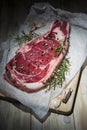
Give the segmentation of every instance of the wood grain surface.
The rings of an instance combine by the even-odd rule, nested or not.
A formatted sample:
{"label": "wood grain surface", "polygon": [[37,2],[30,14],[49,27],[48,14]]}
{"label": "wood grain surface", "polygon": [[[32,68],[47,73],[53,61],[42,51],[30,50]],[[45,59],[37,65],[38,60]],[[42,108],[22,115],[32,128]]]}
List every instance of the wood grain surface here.
{"label": "wood grain surface", "polygon": [[86,130],[87,128],[87,65],[83,71],[80,82],[79,86],[79,90],[78,91],[75,105],[74,112],[74,118],[75,122],[76,130]]}

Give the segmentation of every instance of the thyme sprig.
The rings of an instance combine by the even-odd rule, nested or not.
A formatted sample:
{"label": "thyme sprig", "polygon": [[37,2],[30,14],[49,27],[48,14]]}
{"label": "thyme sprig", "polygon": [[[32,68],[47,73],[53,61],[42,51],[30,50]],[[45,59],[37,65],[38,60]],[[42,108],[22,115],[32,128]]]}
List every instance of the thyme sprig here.
{"label": "thyme sprig", "polygon": [[36,32],[31,32],[27,33],[27,34],[23,31],[21,36],[17,35],[15,39],[19,46],[20,46],[24,43],[27,42],[40,35],[41,34],[34,33]]}
{"label": "thyme sprig", "polygon": [[48,89],[49,91],[51,88],[55,88],[54,89],[58,86],[62,87],[63,84],[65,80],[65,76],[67,72],[68,72],[70,67],[70,63],[69,58],[66,58],[66,56],[62,62],[59,67],[57,67],[53,75],[54,76],[50,76],[52,77],[45,83],[44,84]]}

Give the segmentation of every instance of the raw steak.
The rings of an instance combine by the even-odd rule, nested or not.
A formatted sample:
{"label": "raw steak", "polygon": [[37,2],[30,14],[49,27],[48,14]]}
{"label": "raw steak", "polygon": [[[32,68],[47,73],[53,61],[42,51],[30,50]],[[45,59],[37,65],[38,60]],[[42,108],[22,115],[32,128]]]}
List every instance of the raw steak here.
{"label": "raw steak", "polygon": [[48,81],[58,65],[60,64],[66,54],[67,51],[69,46],[69,40],[68,42],[69,36],[69,23],[63,21],[59,21],[57,20],[52,23],[51,27],[48,32],[30,41],[23,45],[17,50],[16,54],[9,62],[6,66],[6,71],[4,75],[5,80],[6,80],[11,84],[16,87],[19,88],[24,91],[29,92],[34,92],[43,88],[44,88],[44,82],[46,82]]}

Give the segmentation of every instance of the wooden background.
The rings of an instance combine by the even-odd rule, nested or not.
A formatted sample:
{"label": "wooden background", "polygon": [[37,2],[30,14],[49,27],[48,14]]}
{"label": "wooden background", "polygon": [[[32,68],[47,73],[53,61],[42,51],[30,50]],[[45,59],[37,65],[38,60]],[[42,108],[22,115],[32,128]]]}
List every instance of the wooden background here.
{"label": "wooden background", "polygon": [[[53,113],[51,113],[47,119],[43,122],[41,122],[35,118],[31,112],[29,111],[25,112],[24,109],[20,109],[14,105],[10,103],[0,100],[0,130],[49,130],[86,130],[87,128],[87,100],[87,82],[86,78],[84,83],[83,80],[82,80],[80,85],[78,91],[75,104],[74,109],[72,114],[68,116],[61,115]],[[12,34],[19,28],[20,24],[24,21],[26,17],[29,12],[30,6],[35,2],[41,1],[39,0],[6,0],[1,0],[0,3],[0,42],[1,42],[7,39],[9,35],[9,32],[12,32]],[[58,0],[54,1],[50,0],[47,2],[50,2],[53,6],[73,12],[80,12],[87,13],[87,9],[85,0],[73,0]],[[86,69],[86,73],[87,75],[87,71]],[[43,0],[45,1],[47,0]]]}

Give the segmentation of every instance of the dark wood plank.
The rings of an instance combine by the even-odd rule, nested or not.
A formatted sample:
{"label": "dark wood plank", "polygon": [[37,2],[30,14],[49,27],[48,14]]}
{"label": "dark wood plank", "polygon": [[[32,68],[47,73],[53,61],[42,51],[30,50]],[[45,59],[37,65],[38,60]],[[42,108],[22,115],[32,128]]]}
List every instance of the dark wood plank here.
{"label": "dark wood plank", "polygon": [[39,121],[35,116],[31,114],[31,130],[43,130],[42,126],[43,128],[42,123],[41,121],[40,123],[40,119]]}
{"label": "dark wood plank", "polygon": [[0,101],[0,130],[29,130],[30,128],[30,114],[19,109],[10,103],[4,101]]}

